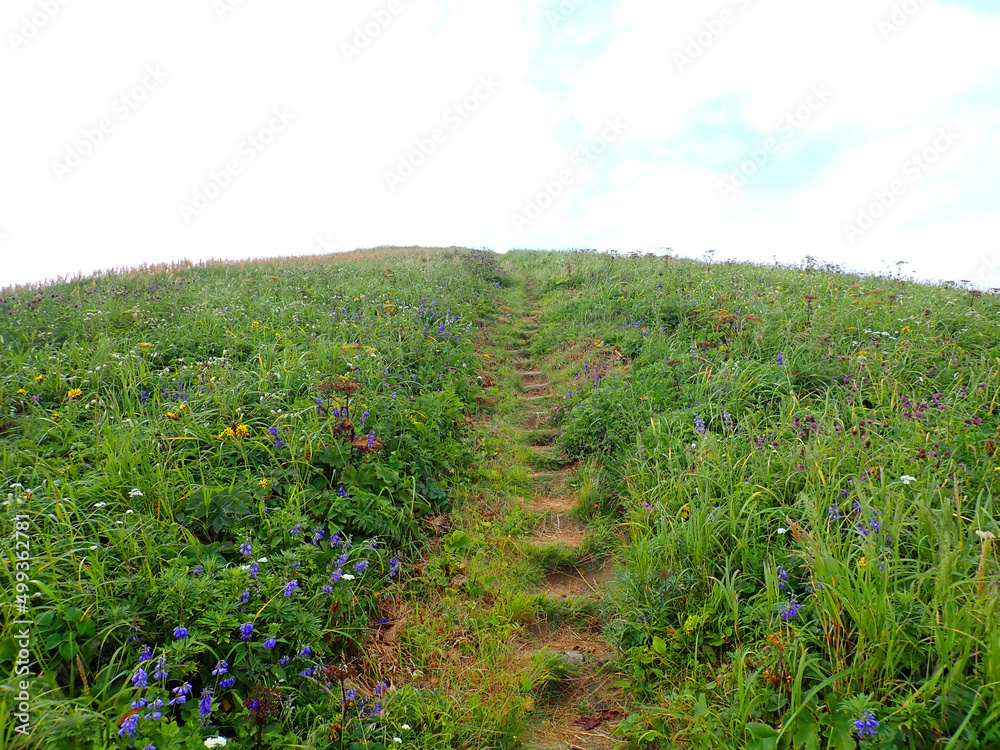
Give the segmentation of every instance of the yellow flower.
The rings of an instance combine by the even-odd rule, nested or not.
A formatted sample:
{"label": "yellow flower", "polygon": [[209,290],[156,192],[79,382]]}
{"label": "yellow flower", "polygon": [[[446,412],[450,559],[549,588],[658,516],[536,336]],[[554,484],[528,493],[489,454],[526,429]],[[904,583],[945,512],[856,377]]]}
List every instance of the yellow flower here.
{"label": "yellow flower", "polygon": [[72,399],[76,398],[82,395],[82,390],[78,388],[74,388],[69,391],[66,398]]}
{"label": "yellow flower", "polygon": [[52,415],[52,419],[53,421],[57,421],[59,420],[61,416],[58,412],[54,412]]}
{"label": "yellow flower", "polygon": [[910,331],[910,327],[908,326],[906,326],[902,328],[902,332],[908,332]]}
{"label": "yellow flower", "polygon": [[867,561],[865,557],[861,557],[858,562],[858,567],[864,567],[867,563]]}
{"label": "yellow flower", "polygon": [[148,342],[140,342],[136,345],[141,348],[150,348],[154,345]]}
{"label": "yellow flower", "polygon": [[182,411],[187,409],[187,405],[185,404],[181,404],[179,407],[180,411],[181,409]]}
{"label": "yellow flower", "polygon": [[176,420],[178,417],[177,413],[171,412],[166,412],[164,416],[170,419],[172,419]]}
{"label": "yellow flower", "polygon": [[42,382],[40,381],[44,380],[44,375],[43,375],[40,374],[35,377],[35,381],[38,382]]}
{"label": "yellow flower", "polygon": [[217,437],[221,440],[234,436],[234,432],[232,428],[226,427]]}
{"label": "yellow flower", "polygon": [[689,516],[690,513],[688,505],[684,505],[680,511],[680,516],[682,520],[686,520]]}
{"label": "yellow flower", "polygon": [[245,424],[241,424],[236,427],[234,433],[235,437],[240,438],[244,438],[250,435],[250,430]]}
{"label": "yellow flower", "polygon": [[267,487],[269,483],[267,479],[260,479],[258,483],[260,487]]}
{"label": "yellow flower", "polygon": [[16,392],[17,395],[22,395],[26,393],[26,390],[23,388],[19,389]]}
{"label": "yellow flower", "polygon": [[260,327],[260,322],[256,320],[255,319],[252,323],[252,327],[255,329]]}

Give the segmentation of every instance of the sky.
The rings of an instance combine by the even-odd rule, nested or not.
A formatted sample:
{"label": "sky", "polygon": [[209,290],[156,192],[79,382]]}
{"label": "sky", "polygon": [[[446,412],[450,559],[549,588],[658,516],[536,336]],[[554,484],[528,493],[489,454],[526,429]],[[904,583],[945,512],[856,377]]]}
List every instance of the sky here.
{"label": "sky", "polygon": [[693,257],[801,264],[810,258],[856,270],[900,273],[922,279],[968,280],[980,288],[1000,288],[1000,4],[993,0],[734,0],[677,3],[660,0],[300,0],[294,3],[263,0],[5,0],[0,21],[0,286],[169,261],[321,254],[386,245],[644,251]]}

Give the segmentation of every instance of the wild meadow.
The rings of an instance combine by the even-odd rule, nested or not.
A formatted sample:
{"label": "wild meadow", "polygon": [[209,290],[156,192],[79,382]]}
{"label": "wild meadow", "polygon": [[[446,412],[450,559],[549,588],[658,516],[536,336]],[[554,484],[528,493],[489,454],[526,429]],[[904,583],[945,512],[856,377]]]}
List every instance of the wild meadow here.
{"label": "wild meadow", "polygon": [[[602,669],[616,685],[614,737],[628,748],[803,748],[1000,748],[1000,567],[996,554],[1000,373],[1000,305],[996,296],[951,285],[932,287],[890,277],[862,277],[810,260],[795,268],[594,253],[411,249],[239,264],[175,265],[0,292],[0,527],[4,566],[0,746],[43,748],[531,748],[526,730],[556,703],[573,670],[536,654],[528,665],[512,656],[518,635],[543,622],[598,630],[611,649]],[[533,517],[517,504],[535,468],[570,466],[578,519],[587,526],[579,558],[524,549]],[[597,557],[615,565],[597,604],[532,594],[541,574]],[[538,367],[552,385],[538,402],[543,418],[526,420],[518,372]],[[541,311],[531,330],[518,320],[532,303]],[[528,443],[554,451],[541,461]]]}

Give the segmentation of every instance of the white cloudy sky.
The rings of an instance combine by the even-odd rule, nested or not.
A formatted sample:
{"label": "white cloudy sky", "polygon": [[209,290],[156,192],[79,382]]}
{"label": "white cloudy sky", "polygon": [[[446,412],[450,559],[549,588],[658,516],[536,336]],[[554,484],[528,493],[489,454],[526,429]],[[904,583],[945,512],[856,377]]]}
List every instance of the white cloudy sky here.
{"label": "white cloudy sky", "polygon": [[680,255],[798,262],[807,256],[876,271],[903,260],[921,278],[971,279],[983,287],[1000,287],[1000,56],[1000,7],[995,0],[725,0],[679,3],[658,0],[308,0],[170,0],[6,0],[0,10],[0,135],[0,285],[164,260],[308,254],[388,244],[657,250],[669,247]]}

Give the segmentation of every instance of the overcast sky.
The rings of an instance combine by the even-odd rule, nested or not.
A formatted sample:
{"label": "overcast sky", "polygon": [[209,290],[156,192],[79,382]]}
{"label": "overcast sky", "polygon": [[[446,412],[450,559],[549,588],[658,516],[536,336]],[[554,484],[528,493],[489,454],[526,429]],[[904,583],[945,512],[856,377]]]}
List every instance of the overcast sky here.
{"label": "overcast sky", "polygon": [[388,244],[639,250],[766,261],[800,262],[806,255],[860,269],[879,270],[898,263],[921,278],[970,279],[982,287],[1000,287],[1000,8],[996,0],[727,0],[682,3],[659,0],[285,0],[5,0],[0,11],[0,285],[168,260],[311,254]]}

